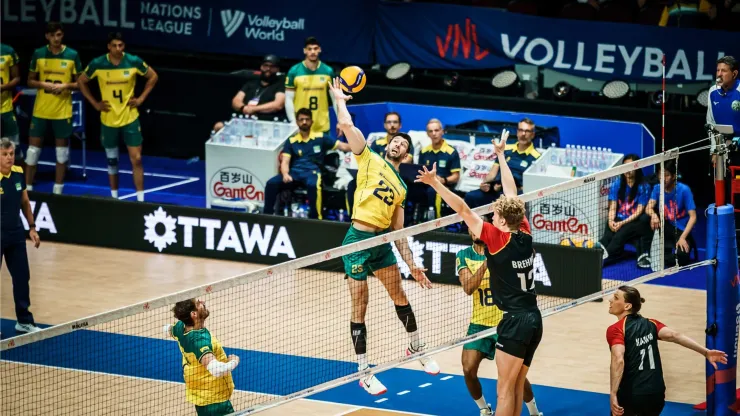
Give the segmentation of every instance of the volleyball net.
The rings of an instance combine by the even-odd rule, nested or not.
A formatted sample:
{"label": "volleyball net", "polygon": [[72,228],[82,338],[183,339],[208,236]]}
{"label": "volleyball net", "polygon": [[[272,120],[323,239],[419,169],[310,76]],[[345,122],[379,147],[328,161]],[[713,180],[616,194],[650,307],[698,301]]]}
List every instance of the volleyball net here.
{"label": "volleyball net", "polygon": [[[469,235],[458,232],[451,241],[447,229],[460,223],[457,214],[177,293],[48,328],[39,332],[0,342],[3,411],[12,414],[181,414],[193,411],[186,397],[198,397],[203,405],[210,399],[229,398],[238,414],[250,414],[393,368],[440,352],[495,333],[495,328],[473,335],[466,335],[474,304],[487,307],[493,304],[490,289],[481,288],[468,297],[459,285],[454,257],[473,243]],[[680,270],[670,261],[677,236],[662,235],[673,214],[665,208],[664,193],[614,186],[641,171],[647,177],[667,161],[677,161],[678,151],[674,150],[522,195],[535,242],[534,273],[539,305],[544,317],[607,296],[621,285],[645,282]],[[423,351],[407,357],[409,337],[382,282],[368,275],[369,302],[365,316],[369,369],[359,372],[351,335],[352,301],[345,275],[362,271],[346,269],[341,257],[405,239],[407,253],[391,245],[402,276],[401,285],[415,315]],[[211,335],[209,349],[223,362],[231,353],[240,357],[240,365],[224,378],[214,379],[205,369],[195,370],[184,364],[199,352],[182,349],[162,329],[176,322],[172,310],[174,303],[189,299],[203,300],[210,314],[204,323]],[[625,240],[625,253],[611,252],[605,260],[604,250],[598,243],[611,228],[613,235],[628,223],[610,224],[609,219],[632,214],[610,212],[609,197],[615,193],[637,205],[652,204],[655,213],[664,213],[652,226],[650,218],[634,217],[635,233]],[[428,269],[427,274],[441,276],[430,290],[421,288],[410,275],[404,257]],[[188,394],[182,380],[190,381],[201,393]],[[647,254],[650,262],[637,267],[637,258]],[[491,213],[491,205],[475,209],[478,214]],[[665,184],[661,178],[656,185],[661,192]],[[653,202],[645,192],[659,196]]]}

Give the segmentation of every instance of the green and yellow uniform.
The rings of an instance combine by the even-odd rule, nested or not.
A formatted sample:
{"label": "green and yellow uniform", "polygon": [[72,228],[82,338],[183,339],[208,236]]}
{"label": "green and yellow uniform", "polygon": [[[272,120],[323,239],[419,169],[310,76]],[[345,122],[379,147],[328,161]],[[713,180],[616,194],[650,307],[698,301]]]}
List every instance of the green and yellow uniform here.
{"label": "green and yellow uniform", "polygon": [[[12,101],[14,93],[10,90],[4,90],[0,95],[0,134],[3,137],[11,137],[18,135],[18,128],[13,106]],[[19,63],[19,57],[13,48],[5,44],[0,44],[0,84],[6,84],[10,82],[11,78],[11,68]]]}
{"label": "green and yellow uniform", "polygon": [[128,147],[136,147],[141,145],[143,141],[139,120],[139,109],[128,106],[129,100],[134,97],[134,92],[137,76],[146,76],[149,67],[143,60],[132,54],[125,53],[117,66],[112,63],[108,54],[95,58],[84,70],[85,75],[90,79],[97,78],[101,93],[101,100],[109,102],[110,110],[106,112],[101,112],[101,139],[103,147],[107,149],[118,147],[119,140],[121,136]]}
{"label": "green and yellow uniform", "polygon": [[[395,209],[404,209],[407,187],[395,168],[382,157],[365,146],[361,154],[355,156],[358,162],[358,171],[356,180],[357,188],[355,192],[352,219],[374,226],[384,231],[376,233],[360,231],[351,226],[348,231],[343,242],[344,246],[387,232],[390,226]],[[369,271],[373,271],[396,264],[396,258],[389,243],[359,251],[343,256],[345,272],[348,276],[356,280],[365,280]]]}
{"label": "green and yellow uniform", "polygon": [[328,84],[335,76],[333,69],[321,61],[315,70],[309,70],[302,61],[292,67],[287,74],[285,84],[285,88],[295,89],[294,107],[296,111],[302,108],[307,108],[312,111],[312,117],[313,121],[312,132],[325,132],[329,131],[330,127],[329,115],[330,101],[328,90]]}
{"label": "green and yellow uniform", "polygon": [[[55,94],[42,88],[37,90],[29,133],[31,137],[44,137],[50,125],[55,138],[68,138],[73,133],[72,118],[72,90],[66,89],[59,94]],[[79,54],[73,49],[62,44],[62,49],[59,53],[55,54],[46,46],[36,49],[32,56],[29,71],[37,73],[39,81],[56,84],[72,83],[81,70],[81,63]]]}
{"label": "green and yellow uniform", "polygon": [[[471,335],[489,329],[498,325],[503,316],[501,310],[494,304],[492,288],[490,286],[490,277],[489,272],[487,269],[479,286],[473,294],[473,309],[470,323],[468,329],[467,335]],[[472,246],[458,252],[456,256],[456,266],[458,273],[463,269],[467,268],[474,275],[486,261],[485,255],[477,253]],[[484,354],[486,358],[493,360],[496,348],[497,334],[465,344],[463,348],[469,350],[477,350]]]}
{"label": "green and yellow uniform", "polygon": [[228,362],[227,356],[218,340],[205,328],[194,330],[186,330],[183,322],[179,321],[171,328],[171,335],[177,342],[183,358],[182,363],[184,379],[186,387],[186,395],[187,401],[195,405],[198,415],[207,415],[212,416],[229,414],[235,412],[229,400],[234,389],[233,379],[230,373],[218,378],[212,376],[206,367],[200,363],[200,359],[207,354],[213,354],[216,359],[222,362]]}

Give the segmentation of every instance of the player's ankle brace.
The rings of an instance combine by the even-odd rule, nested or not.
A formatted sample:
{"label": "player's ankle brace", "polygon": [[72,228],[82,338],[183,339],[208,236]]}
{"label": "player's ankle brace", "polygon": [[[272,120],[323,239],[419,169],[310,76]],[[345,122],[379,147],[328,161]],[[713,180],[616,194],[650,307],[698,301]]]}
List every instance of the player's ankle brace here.
{"label": "player's ankle brace", "polygon": [[403,324],[407,332],[411,333],[417,331],[417,326],[414,314],[410,305],[411,304],[403,305],[402,306],[396,305],[395,306],[396,311],[399,318]]}
{"label": "player's ankle brace", "polygon": [[351,333],[352,339],[356,354],[366,354],[366,346],[367,334],[366,327],[365,323],[359,323],[351,322]]}

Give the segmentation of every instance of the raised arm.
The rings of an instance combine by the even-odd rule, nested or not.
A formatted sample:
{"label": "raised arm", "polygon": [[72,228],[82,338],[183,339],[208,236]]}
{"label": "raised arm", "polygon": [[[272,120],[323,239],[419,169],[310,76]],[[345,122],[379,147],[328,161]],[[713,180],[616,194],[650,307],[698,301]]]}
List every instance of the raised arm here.
{"label": "raised arm", "polygon": [[659,330],[658,335],[659,339],[668,342],[672,342],[694,351],[702,355],[712,364],[715,369],[717,369],[717,362],[727,364],[727,354],[721,351],[715,350],[710,350],[702,346],[692,339],[670,328],[664,326]]}
{"label": "raised arm", "polygon": [[360,130],[355,127],[346,105],[346,101],[350,100],[352,97],[345,94],[341,89],[338,78],[336,78],[329,83],[331,95],[335,101],[337,112],[337,125],[347,139],[347,141],[353,153],[357,155],[361,154],[366,146],[366,141],[364,136]]}
{"label": "raised arm", "polygon": [[468,267],[461,267],[459,270],[459,280],[463,288],[464,292],[468,295],[473,294],[480,285],[483,278],[487,270],[487,263],[488,262],[484,261],[479,269],[473,274]]}
{"label": "raised arm", "polygon": [[504,195],[508,197],[515,197],[518,195],[516,184],[510,169],[508,166],[504,152],[506,144],[509,134],[508,130],[503,130],[501,137],[498,143],[493,141],[495,152],[496,152],[501,173],[501,182]]}
{"label": "raised arm", "polygon": [[440,196],[456,213],[460,215],[465,223],[475,236],[480,237],[483,229],[483,221],[478,214],[474,213],[461,197],[457,195],[441,183],[437,177],[436,166],[436,162],[430,172],[424,165],[415,182],[419,182],[424,183],[432,187]]}

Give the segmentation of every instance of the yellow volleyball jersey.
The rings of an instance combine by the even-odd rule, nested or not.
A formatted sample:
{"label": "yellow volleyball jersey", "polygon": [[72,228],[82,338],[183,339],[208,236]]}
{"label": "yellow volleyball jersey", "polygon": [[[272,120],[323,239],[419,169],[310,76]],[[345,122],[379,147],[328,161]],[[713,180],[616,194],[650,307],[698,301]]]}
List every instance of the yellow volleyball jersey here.
{"label": "yellow volleyball jersey", "polygon": [[[31,60],[29,71],[37,73],[39,81],[51,83],[71,83],[81,70],[81,63],[78,52],[64,44],[60,53],[54,55],[47,46],[36,49]],[[72,118],[72,91],[68,89],[57,95],[38,88],[32,115],[39,118],[57,120]]]}
{"label": "yellow volleyball jersey", "polygon": [[182,363],[184,379],[186,386],[186,397],[187,401],[197,406],[204,406],[223,402],[230,399],[234,389],[234,385],[231,373],[218,378],[211,375],[207,368],[200,363],[200,359],[206,354],[212,353],[217,360],[224,363],[228,362],[228,358],[220,343],[206,328],[186,331],[183,321],[178,321],[172,328],[171,333],[173,338],[177,341],[182,357]]}
{"label": "yellow volleyball jersey", "polygon": [[[494,304],[493,295],[493,291],[490,285],[490,275],[487,269],[479,286],[473,294],[473,307],[471,319],[471,324],[481,325],[491,327],[497,326],[503,316],[501,310]],[[456,256],[456,268],[458,272],[463,269],[468,268],[472,275],[476,273],[486,260],[485,255],[477,253],[472,246],[458,252]]]}
{"label": "yellow volleyball jersey", "polygon": [[312,111],[312,132],[327,132],[330,128],[329,114],[330,104],[328,84],[335,76],[333,69],[324,63],[320,61],[315,71],[308,69],[302,61],[290,68],[286,78],[285,87],[295,89],[294,108],[296,111],[302,108],[306,108]]}
{"label": "yellow volleyball jersey", "polygon": [[386,229],[390,227],[393,214],[395,209],[404,209],[407,188],[404,182],[394,167],[382,157],[366,146],[360,155],[356,155],[358,166],[356,181],[357,187],[354,195],[355,199],[352,218],[375,226],[381,229]]}
{"label": "yellow volleyball jersey", "polygon": [[[6,84],[10,82],[11,76],[11,68],[19,63],[19,59],[17,54],[13,48],[8,45],[0,44],[0,84]],[[5,113],[13,110],[12,97],[13,99],[13,91],[9,90],[5,90],[0,93],[0,113]]]}
{"label": "yellow volleyball jersey", "polygon": [[111,62],[108,54],[96,58],[86,67],[84,72],[89,79],[97,78],[101,93],[101,100],[108,101],[111,109],[107,112],[101,112],[101,124],[110,127],[123,127],[137,120],[139,116],[138,109],[128,106],[128,102],[134,95],[137,75],[144,76],[148,71],[148,66],[143,60],[132,54],[124,53],[123,57],[117,66]]}

